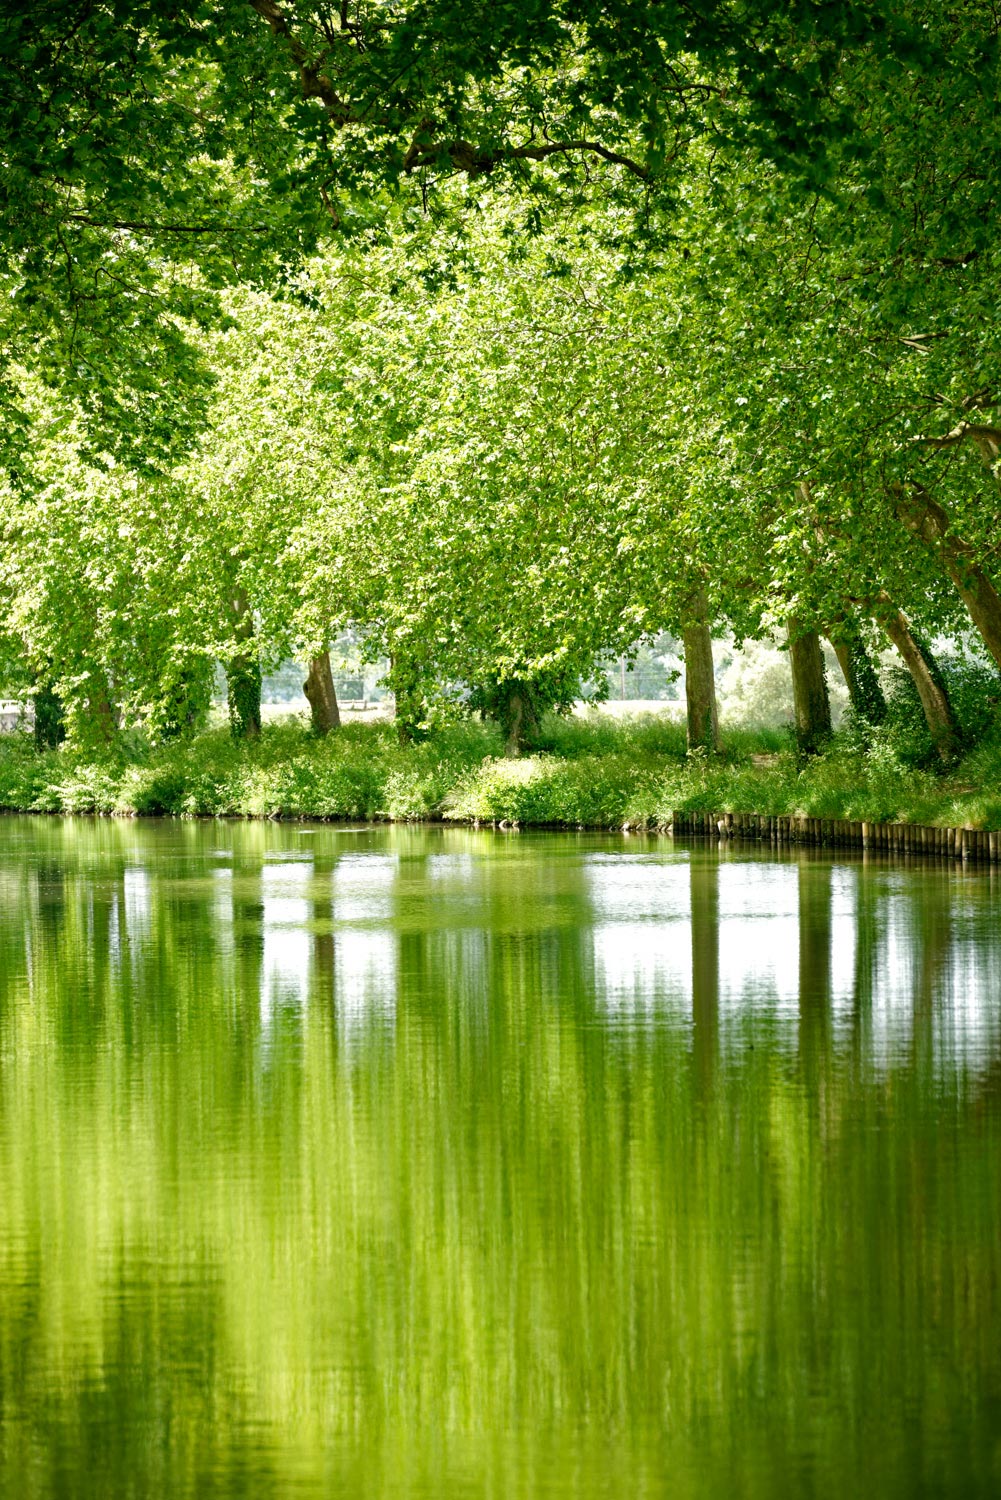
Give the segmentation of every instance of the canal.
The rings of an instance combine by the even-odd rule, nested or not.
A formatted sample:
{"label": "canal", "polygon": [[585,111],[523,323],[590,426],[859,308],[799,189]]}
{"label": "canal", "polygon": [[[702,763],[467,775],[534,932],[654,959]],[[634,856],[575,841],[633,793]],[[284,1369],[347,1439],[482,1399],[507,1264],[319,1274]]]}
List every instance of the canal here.
{"label": "canal", "polygon": [[674,845],[669,839],[430,828],[7,818],[0,827],[0,1495],[31,1497],[608,1496],[965,1496],[1001,1494],[1001,873],[810,851]]}

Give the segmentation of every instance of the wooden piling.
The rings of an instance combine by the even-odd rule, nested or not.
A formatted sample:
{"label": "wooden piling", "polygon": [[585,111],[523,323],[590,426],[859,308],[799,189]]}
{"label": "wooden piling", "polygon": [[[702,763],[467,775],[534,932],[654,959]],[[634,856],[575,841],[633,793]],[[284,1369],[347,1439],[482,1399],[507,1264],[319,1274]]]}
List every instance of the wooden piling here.
{"label": "wooden piling", "polygon": [[669,828],[674,835],[767,842],[772,845],[793,844],[886,851],[897,856],[919,855],[926,858],[1001,863],[1001,831],[902,823],[876,823],[846,819],[828,819],[796,815],[775,815],[735,812],[674,810]]}

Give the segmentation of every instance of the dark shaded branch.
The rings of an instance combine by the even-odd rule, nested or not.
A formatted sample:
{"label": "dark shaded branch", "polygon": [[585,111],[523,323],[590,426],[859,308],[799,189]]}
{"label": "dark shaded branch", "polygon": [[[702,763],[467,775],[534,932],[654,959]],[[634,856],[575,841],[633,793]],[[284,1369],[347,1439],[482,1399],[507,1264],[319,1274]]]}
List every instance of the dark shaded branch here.
{"label": "dark shaded branch", "polygon": [[251,8],[266,21],[273,34],[285,43],[299,72],[304,98],[319,98],[334,122],[341,125],[359,121],[359,116],[338,94],[332,82],[294,32],[282,7],[273,0],[250,0]]}
{"label": "dark shaded branch", "polygon": [[472,176],[488,173],[504,162],[515,160],[529,160],[540,161],[553,156],[579,152],[598,156],[611,163],[623,166],[637,177],[647,181],[649,174],[640,163],[597,142],[583,139],[515,147],[505,146],[493,151],[481,151],[468,141],[460,140],[439,147],[432,144],[421,145],[416,138],[406,153],[403,164],[404,171],[409,173],[423,164],[439,160],[442,154],[447,155],[456,169]]}
{"label": "dark shaded branch", "polygon": [[[444,156],[450,160],[454,168],[472,177],[488,173],[503,162],[515,160],[541,161],[549,157],[577,152],[600,157],[610,163],[622,166],[643,181],[650,175],[639,162],[598,142],[584,139],[484,150],[463,139],[437,145],[419,139],[433,129],[433,121],[423,119],[404,157],[403,170],[408,174],[421,165],[434,163]],[[265,20],[274,35],[284,42],[299,73],[304,97],[318,99],[325,107],[332,121],[338,125],[361,122],[362,116],[340,96],[320,63],[296,35],[286,13],[276,0],[249,0],[253,10]],[[354,29],[349,27],[348,34],[354,36]]]}
{"label": "dark shaded branch", "polygon": [[198,225],[115,220],[102,221],[81,213],[71,213],[66,216],[66,221],[105,230],[124,230],[145,233],[171,233],[193,235],[216,234],[236,235],[248,233],[253,234],[262,234],[267,232],[266,226],[231,226],[215,224]]}

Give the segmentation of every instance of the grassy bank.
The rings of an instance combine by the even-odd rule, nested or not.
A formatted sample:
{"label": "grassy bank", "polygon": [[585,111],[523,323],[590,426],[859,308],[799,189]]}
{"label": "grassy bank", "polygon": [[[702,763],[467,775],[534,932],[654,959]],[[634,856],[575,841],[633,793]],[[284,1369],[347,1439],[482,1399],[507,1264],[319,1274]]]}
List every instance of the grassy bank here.
{"label": "grassy bank", "polygon": [[132,745],[96,759],[70,747],[40,755],[20,736],[0,740],[0,806],[6,810],[111,814],[416,820],[435,819],[602,828],[666,826],[674,808],[719,810],[1001,828],[1001,733],[988,738],[946,777],[905,765],[886,744],[864,752],[848,737],[834,741],[828,754],[802,765],[782,733],[729,731],[723,759],[686,755],[682,727],[654,716],[626,722],[596,717],[554,721],[536,752],[517,761],[503,760],[499,736],[487,725],[461,724],[418,746],[402,749],[390,724],[351,724],[326,741],[317,741],[297,722],[268,726],[256,745],[237,743],[221,730],[152,750]]}

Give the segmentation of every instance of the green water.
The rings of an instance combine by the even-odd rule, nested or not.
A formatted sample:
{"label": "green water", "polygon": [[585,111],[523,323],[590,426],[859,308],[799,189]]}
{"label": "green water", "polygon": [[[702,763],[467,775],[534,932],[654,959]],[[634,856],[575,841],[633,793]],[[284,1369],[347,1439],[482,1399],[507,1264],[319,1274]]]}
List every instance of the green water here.
{"label": "green water", "polygon": [[407,1496],[972,1496],[1001,1494],[1001,889],[996,875],[790,854],[783,859],[592,835],[0,819],[0,1492],[4,1497]]}

